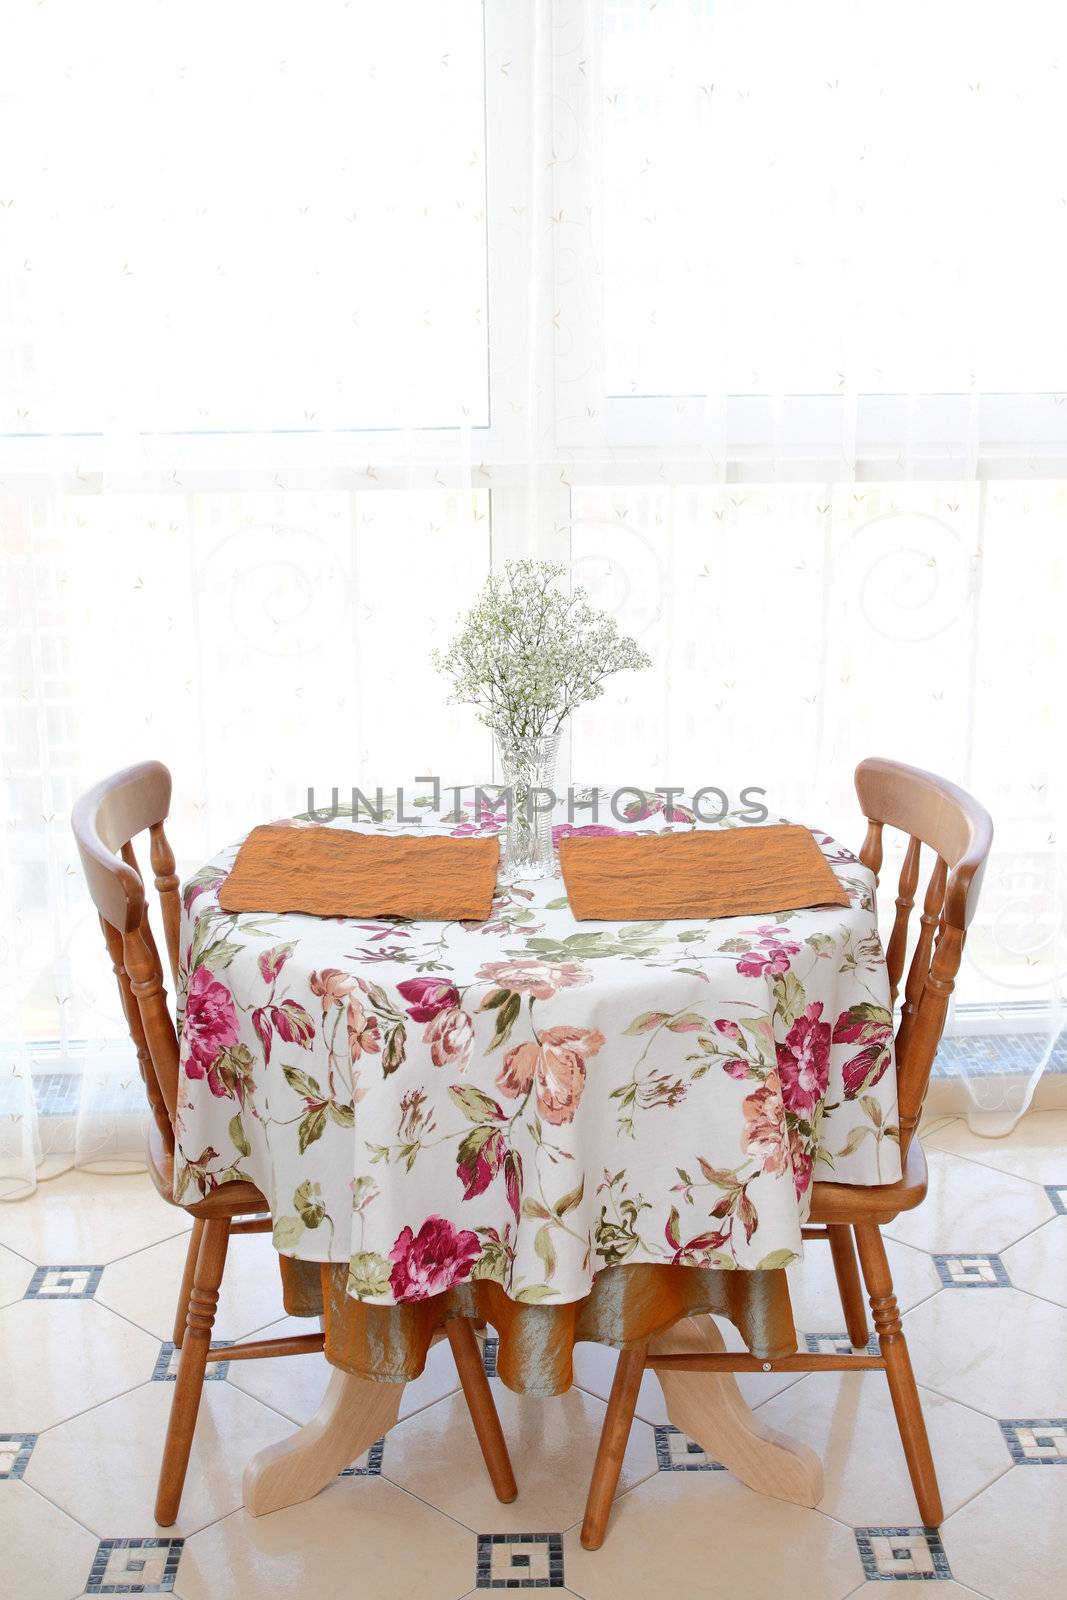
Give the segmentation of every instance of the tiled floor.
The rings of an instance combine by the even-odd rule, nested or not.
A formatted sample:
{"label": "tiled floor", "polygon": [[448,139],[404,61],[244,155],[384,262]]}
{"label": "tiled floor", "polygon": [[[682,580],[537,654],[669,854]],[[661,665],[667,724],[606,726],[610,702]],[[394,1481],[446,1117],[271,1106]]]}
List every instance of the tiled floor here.
{"label": "tiled floor", "polygon": [[[947,1518],[939,1533],[920,1528],[881,1375],[748,1375],[742,1386],[767,1423],[813,1446],[825,1465],[825,1497],[813,1511],[752,1494],[669,1426],[655,1378],[645,1377],[608,1539],[599,1553],[582,1551],[577,1530],[615,1356],[598,1346],[578,1350],[575,1389],[552,1402],[518,1398],[492,1379],[520,1483],[519,1500],[505,1508],[491,1496],[445,1345],[435,1348],[425,1376],[405,1391],[401,1420],[385,1441],[314,1501],[255,1521],[241,1509],[240,1473],[249,1457],[313,1413],[328,1376],[321,1356],[221,1367],[206,1388],[180,1520],[171,1530],[154,1525],[151,1504],[172,1379],[171,1312],[185,1245],[182,1214],[163,1206],[144,1179],[70,1175],[42,1185],[33,1199],[0,1208],[0,1591],[22,1600],[76,1600],[85,1595],[177,1594],[187,1600],[237,1600],[350,1594],[362,1600],[455,1600],[488,1588],[550,1588],[594,1600],[700,1600],[712,1593],[762,1600],[834,1600],[885,1593],[886,1581],[928,1582],[944,1600],[1064,1600],[1067,1578],[1067,1112],[1031,1113],[1007,1141],[982,1141],[953,1118],[932,1123],[924,1136],[932,1171],[927,1204],[888,1229],[888,1245],[940,1476]],[[235,1241],[219,1312],[219,1337],[285,1331],[267,1237]],[[797,1320],[813,1348],[826,1348],[844,1338],[827,1251],[814,1244],[793,1285]]]}

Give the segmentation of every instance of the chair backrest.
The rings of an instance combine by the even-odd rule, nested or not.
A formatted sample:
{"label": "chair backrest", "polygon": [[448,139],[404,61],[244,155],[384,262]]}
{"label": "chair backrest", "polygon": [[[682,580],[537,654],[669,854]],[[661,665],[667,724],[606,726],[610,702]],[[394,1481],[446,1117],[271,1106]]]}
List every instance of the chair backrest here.
{"label": "chair backrest", "polygon": [[869,824],[860,859],[878,876],[882,863],[884,825],[910,835],[899,880],[894,924],[886,953],[893,1005],[898,995],[909,943],[909,920],[919,881],[922,849],[926,845],[934,854],[905,988],[895,1040],[901,1153],[905,1154],[920,1115],[969,926],[974,913],[993,836],[992,820],[983,806],[963,790],[928,772],[879,757],[862,761],[855,772],[856,793]]}
{"label": "chair backrest", "polygon": [[161,903],[164,932],[175,986],[178,980],[180,905],[174,856],[164,830],[171,797],[171,775],[163,764],[150,760],[103,779],[79,798],[72,811],[72,826],[90,893],[98,912],[152,1113],[167,1151],[174,1151],[173,1123],[177,1098],[179,1046],[167,1004],[160,958],[149,921],[144,884],[131,841],[147,829],[150,861]]}

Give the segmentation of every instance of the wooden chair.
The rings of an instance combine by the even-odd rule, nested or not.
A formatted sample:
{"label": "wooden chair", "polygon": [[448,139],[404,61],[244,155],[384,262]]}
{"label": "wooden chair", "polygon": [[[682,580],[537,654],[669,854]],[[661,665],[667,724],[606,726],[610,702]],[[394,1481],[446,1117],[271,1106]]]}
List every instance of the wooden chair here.
{"label": "wooden chair", "polygon": [[[178,984],[180,905],[175,859],[164,830],[171,797],[171,773],[159,762],[145,762],[102,780],[76,802],[72,824],[90,893],[98,912],[152,1114],[147,1151],[148,1172],[163,1199],[173,1205],[174,1121],[178,1088],[179,1042],[167,1005],[161,963],[149,921],[144,885],[131,840],[146,830],[172,977]],[[211,1345],[211,1333],[230,1236],[272,1230],[268,1201],[253,1184],[238,1180],[221,1186],[205,1198],[182,1205],[193,1221],[175,1320],[174,1343],[181,1351],[154,1510],[158,1524],[171,1525],[176,1520],[208,1361],[265,1358],[324,1350],[322,1332],[222,1346]],[[446,1330],[494,1490],[501,1501],[513,1501],[517,1492],[503,1436],[471,1323],[458,1317],[447,1322]]]}
{"label": "wooden chair", "polygon": [[920,1204],[928,1188],[926,1163],[920,1141],[914,1137],[992,839],[992,821],[983,807],[965,792],[932,774],[884,759],[863,760],[855,774],[856,793],[869,824],[860,859],[877,877],[882,863],[882,834],[887,825],[910,835],[900,877],[895,920],[886,956],[894,1007],[905,965],[909,919],[918,886],[923,845],[934,854],[895,1038],[902,1179],[894,1183],[871,1187],[820,1181],[813,1185],[809,1224],[802,1229],[804,1238],[829,1243],[850,1341],[855,1349],[867,1349],[868,1329],[853,1240],[854,1235],[881,1354],[798,1354],[767,1364],[746,1353],[655,1354],[646,1343],[620,1352],[587,1500],[581,1543],[592,1550],[603,1542],[643,1371],[766,1371],[885,1370],[899,1431],[923,1524],[936,1527],[944,1517],[935,1470],[879,1226]]}

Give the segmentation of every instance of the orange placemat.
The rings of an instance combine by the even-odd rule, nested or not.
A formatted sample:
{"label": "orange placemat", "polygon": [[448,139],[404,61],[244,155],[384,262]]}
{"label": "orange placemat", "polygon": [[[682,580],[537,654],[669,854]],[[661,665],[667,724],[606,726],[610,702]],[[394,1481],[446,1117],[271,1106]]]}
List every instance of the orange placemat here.
{"label": "orange placemat", "polygon": [[490,914],[499,858],[499,842],[496,837],[480,839],[440,837],[383,836],[327,827],[296,827],[274,824],[256,827],[240,847],[236,861],[218,895],[219,905],[228,912],[296,912],[321,916],[366,917],[389,916],[433,921],[486,920]]}
{"label": "orange placemat", "polygon": [[807,828],[785,824],[665,835],[569,836],[560,840],[559,855],[571,910],[576,920],[629,921],[750,916],[819,905],[849,905],[848,896]]}

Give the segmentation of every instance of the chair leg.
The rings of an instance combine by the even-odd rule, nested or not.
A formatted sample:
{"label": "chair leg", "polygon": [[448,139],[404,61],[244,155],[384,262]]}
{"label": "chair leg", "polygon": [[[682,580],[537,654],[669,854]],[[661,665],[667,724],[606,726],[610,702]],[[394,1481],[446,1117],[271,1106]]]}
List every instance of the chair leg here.
{"label": "chair leg", "polygon": [[177,1518],[202,1391],[207,1355],[227,1250],[230,1223],[227,1218],[206,1221],[198,1254],[188,1308],[186,1326],[164,1448],[155,1509],[155,1520],[162,1526],[171,1526]]}
{"label": "chair leg", "polygon": [[481,1351],[470,1322],[464,1318],[450,1318],[446,1324],[446,1330],[465,1397],[492,1486],[499,1502],[510,1503],[517,1498],[517,1490],[506,1443],[482,1360]]}
{"label": "chair leg", "polygon": [[204,1219],[196,1218],[193,1222],[176,1310],[173,1337],[173,1343],[176,1349],[180,1349],[183,1341],[191,1292],[193,1284],[199,1249],[204,1227]]}
{"label": "chair leg", "polygon": [[921,1406],[895,1296],[884,1245],[877,1224],[856,1224],[856,1238],[874,1322],[886,1368],[887,1376],[898,1427],[922,1522],[927,1526],[938,1526],[943,1519],[943,1508]]}
{"label": "chair leg", "polygon": [[639,1390],[645,1368],[647,1342],[620,1352],[590,1484],[580,1538],[584,1548],[594,1550],[602,1545],[633,1419]]}
{"label": "chair leg", "polygon": [[827,1231],[834,1269],[850,1342],[854,1348],[865,1348],[868,1341],[868,1329],[864,1299],[850,1227],[840,1225],[828,1225]]}

